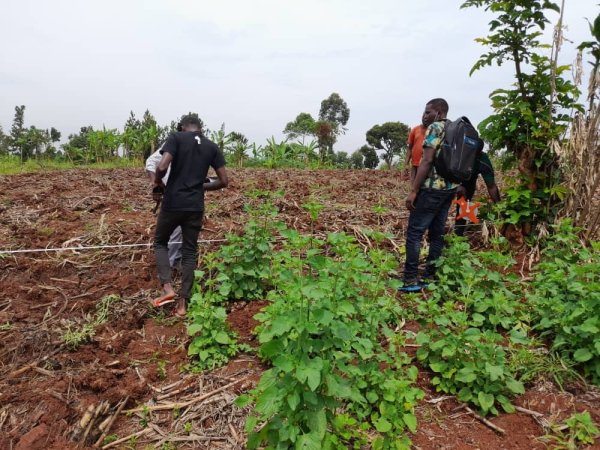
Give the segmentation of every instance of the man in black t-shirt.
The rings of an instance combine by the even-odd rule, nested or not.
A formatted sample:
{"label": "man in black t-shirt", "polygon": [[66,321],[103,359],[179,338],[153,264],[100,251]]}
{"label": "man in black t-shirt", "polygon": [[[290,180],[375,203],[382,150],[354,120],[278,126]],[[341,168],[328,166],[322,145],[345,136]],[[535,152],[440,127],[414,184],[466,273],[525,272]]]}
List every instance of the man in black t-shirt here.
{"label": "man in black t-shirt", "polygon": [[[500,192],[495,182],[494,170],[490,159],[487,153],[481,152],[479,158],[476,163],[475,171],[470,179],[462,184],[457,192],[459,197],[464,196],[468,201],[472,200],[476,190],[478,176],[481,175],[486,185],[490,197],[493,202],[496,203],[500,201]],[[466,219],[456,219],[454,228],[456,235],[463,236],[467,225]],[[459,209],[457,206],[457,217],[459,213]]]}
{"label": "man in black t-shirt", "polygon": [[[186,304],[190,297],[197,260],[197,239],[202,226],[204,207],[204,192],[221,189],[229,185],[224,156],[215,143],[203,136],[199,119],[193,116],[186,116],[181,121],[182,131],[170,135],[161,150],[162,158],[155,173],[153,196],[156,201],[162,200],[162,207],[157,221],[154,245],[157,268],[163,291],[161,296],[153,300],[153,306],[160,306],[173,302],[176,296],[171,282],[171,269],[168,257],[168,243],[170,235],[177,226],[182,226],[182,253],[181,264],[182,282],[177,303],[176,314],[183,317],[186,312]],[[218,178],[210,182],[205,182],[209,168],[213,166]],[[170,173],[167,187],[163,184],[162,179],[170,165]]]}

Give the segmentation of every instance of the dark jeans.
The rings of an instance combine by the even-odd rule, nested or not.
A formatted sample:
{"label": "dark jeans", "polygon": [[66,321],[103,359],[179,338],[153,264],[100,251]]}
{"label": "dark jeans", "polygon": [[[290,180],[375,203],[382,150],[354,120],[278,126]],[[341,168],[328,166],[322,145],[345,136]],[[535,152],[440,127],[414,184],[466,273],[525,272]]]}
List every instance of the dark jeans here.
{"label": "dark jeans", "polygon": [[418,283],[418,274],[419,258],[422,238],[427,229],[430,245],[426,264],[425,277],[429,278],[435,275],[435,267],[434,263],[441,255],[444,242],[444,237],[445,226],[451,202],[455,194],[455,190],[444,190],[422,189],[417,196],[414,210],[410,212],[406,240],[406,258],[404,276],[405,285]]}
{"label": "dark jeans", "polygon": [[197,253],[198,247],[197,240],[202,227],[203,212],[173,212],[161,210],[157,220],[154,246],[156,262],[159,277],[161,284],[171,283],[171,268],[169,260],[168,245],[169,239],[176,227],[180,226],[182,234],[181,263],[182,284],[179,296],[184,299],[189,300],[194,278],[194,272],[197,266]]}

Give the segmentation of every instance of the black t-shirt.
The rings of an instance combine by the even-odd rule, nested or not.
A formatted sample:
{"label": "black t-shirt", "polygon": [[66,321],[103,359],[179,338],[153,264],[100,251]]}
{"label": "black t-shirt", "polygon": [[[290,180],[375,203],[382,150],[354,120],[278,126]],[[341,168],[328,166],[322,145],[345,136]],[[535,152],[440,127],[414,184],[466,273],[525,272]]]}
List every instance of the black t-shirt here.
{"label": "black t-shirt", "polygon": [[475,171],[470,179],[462,184],[466,190],[466,197],[470,200],[472,199],[476,190],[477,179],[480,174],[487,185],[491,185],[495,183],[495,176],[492,163],[486,152],[482,152],[476,162]]}
{"label": "black t-shirt", "polygon": [[181,211],[198,212],[204,210],[204,191],[203,187],[209,168],[219,169],[225,165],[225,160],[223,155],[216,144],[204,137],[198,132],[176,132],[169,136],[161,150],[161,154],[165,152],[170,153],[173,157],[170,167],[170,173],[163,200],[162,209],[166,211]]}

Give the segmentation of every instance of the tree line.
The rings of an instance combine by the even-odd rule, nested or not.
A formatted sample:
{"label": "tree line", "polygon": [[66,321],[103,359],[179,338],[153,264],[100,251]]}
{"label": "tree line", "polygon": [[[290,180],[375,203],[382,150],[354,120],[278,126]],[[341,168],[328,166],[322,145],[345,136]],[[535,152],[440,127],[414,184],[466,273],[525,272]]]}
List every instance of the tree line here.
{"label": "tree line", "polygon": [[[201,119],[205,133],[224,153],[230,165],[237,167],[251,166],[278,167],[313,167],[364,168],[373,169],[379,166],[380,159],[389,168],[405,151],[410,127],[400,122],[390,122],[374,125],[366,134],[366,144],[350,154],[333,149],[340,135],[345,134],[351,111],[344,99],[337,93],[333,93],[321,102],[318,116],[315,120],[310,113],[302,112],[293,120],[287,123],[283,129],[284,139],[278,142],[273,136],[260,146],[251,142],[243,133],[236,131],[225,132],[225,123],[215,130],[207,129]],[[154,152],[169,134],[175,131],[179,120],[174,120],[162,127],[148,109],[139,119],[132,110],[122,129],[104,127],[97,129],[90,125],[81,127],[79,132],[70,134],[64,143],[59,145],[62,135],[56,128],[42,129],[35,126],[25,127],[25,105],[15,106],[15,113],[10,133],[5,133],[0,125],[0,155],[15,155],[23,162],[32,159],[63,159],[75,164],[86,164],[111,161],[117,158],[144,159]]]}

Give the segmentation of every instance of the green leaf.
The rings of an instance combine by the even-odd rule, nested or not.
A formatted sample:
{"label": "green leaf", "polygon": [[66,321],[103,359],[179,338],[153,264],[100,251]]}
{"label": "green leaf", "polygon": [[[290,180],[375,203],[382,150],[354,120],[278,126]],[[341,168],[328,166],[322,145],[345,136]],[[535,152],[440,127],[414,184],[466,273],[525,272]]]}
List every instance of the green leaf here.
{"label": "green leaf", "polygon": [[236,406],[243,408],[247,406],[252,402],[252,398],[249,395],[245,394],[241,394],[235,401]]}
{"label": "green leaf", "polygon": [[295,411],[298,406],[300,403],[300,397],[297,391],[294,391],[287,396],[287,402],[291,410]]}
{"label": "green leaf", "polygon": [[224,345],[232,343],[232,341],[228,335],[225,331],[219,331],[215,336],[215,338],[214,338],[216,342]]}
{"label": "green leaf", "polygon": [[522,394],[526,391],[525,390],[523,383],[512,378],[508,378],[506,382],[506,385],[510,391],[516,394]]}
{"label": "green leaf", "polygon": [[187,330],[188,335],[191,336],[192,336],[198,333],[204,329],[204,324],[195,323],[191,323],[193,324],[188,325]]}
{"label": "green leaf", "polygon": [[307,383],[310,389],[314,392],[320,384],[320,370],[301,364],[296,369],[296,378],[302,383]]}
{"label": "green leaf", "polygon": [[584,362],[588,361],[593,358],[593,354],[586,348],[581,348],[583,349],[579,349],[573,354],[573,358],[578,362]]}
{"label": "green leaf", "polygon": [[494,395],[482,392],[479,392],[477,396],[479,403],[480,407],[485,411],[487,411],[493,406],[494,402]]}
{"label": "green leaf", "polygon": [[485,371],[490,375],[490,379],[491,381],[495,381],[503,377],[504,373],[504,369],[502,366],[498,366],[490,364],[487,361],[485,364]]}
{"label": "green leaf", "polygon": [[389,432],[392,428],[392,424],[386,419],[384,417],[380,417],[377,421],[374,422],[375,427],[377,431],[381,433],[385,433]]}
{"label": "green leaf", "polygon": [[279,407],[279,392],[276,386],[271,386],[265,390],[258,396],[255,407],[256,411],[266,418],[270,418],[277,411]]}
{"label": "green leaf", "polygon": [[274,366],[281,370],[285,372],[289,372],[293,370],[294,366],[293,360],[289,355],[283,354],[276,358],[273,362],[273,366]]}
{"label": "green leaf", "polygon": [[308,426],[312,433],[314,433],[322,440],[325,435],[327,427],[327,423],[325,409],[320,410],[315,412],[311,412],[308,416],[308,421],[307,419]]}
{"label": "green leaf", "polygon": [[252,432],[256,426],[258,422],[258,418],[255,416],[249,416],[246,421],[245,427],[245,431],[248,433]]}
{"label": "green leaf", "polygon": [[470,383],[476,380],[477,378],[476,374],[475,374],[473,369],[465,367],[465,368],[460,369],[457,373],[455,379],[458,381],[465,383]]}
{"label": "green leaf", "polygon": [[417,420],[415,415],[407,413],[409,414],[403,414],[403,420],[411,432],[415,433],[417,428]]}
{"label": "green leaf", "polygon": [[291,329],[293,325],[292,319],[288,316],[284,315],[280,315],[275,318],[271,324],[271,333],[275,336],[279,336],[285,333]]}
{"label": "green leaf", "polygon": [[322,450],[322,444],[321,446],[322,441],[317,434],[313,433],[309,433],[298,436],[295,447],[296,450]]}
{"label": "green leaf", "polygon": [[448,365],[447,363],[441,362],[435,362],[429,364],[430,369],[435,372],[440,373],[444,372],[447,369]]}

